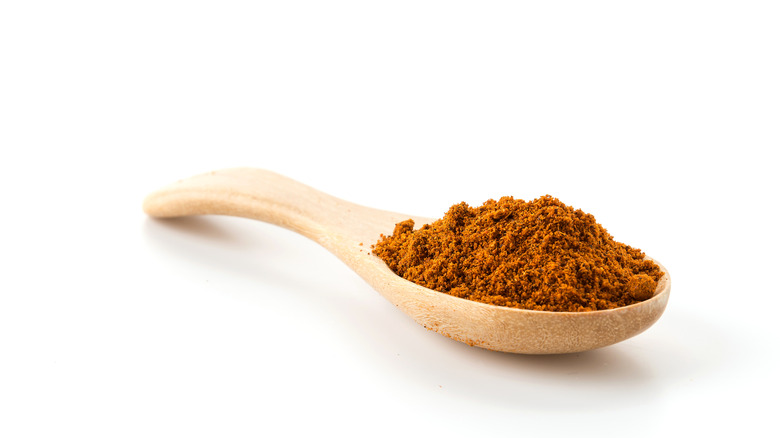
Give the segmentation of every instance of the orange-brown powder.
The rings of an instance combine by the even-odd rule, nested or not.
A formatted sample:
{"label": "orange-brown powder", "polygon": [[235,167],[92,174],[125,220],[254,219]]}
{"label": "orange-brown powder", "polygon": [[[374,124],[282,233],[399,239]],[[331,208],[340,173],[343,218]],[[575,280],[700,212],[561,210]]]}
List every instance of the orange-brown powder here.
{"label": "orange-brown powder", "polygon": [[382,235],[373,248],[373,253],[383,259],[394,273],[422,286],[459,297],[495,305],[542,311],[588,311],[609,309],[629,305],[651,298],[663,273],[654,262],[645,259],[642,251],[615,241],[592,215],[574,209],[549,195],[528,202],[510,197],[487,201],[482,206],[473,208],[464,203],[453,205],[442,219],[415,230],[412,219],[397,223],[391,236]]}

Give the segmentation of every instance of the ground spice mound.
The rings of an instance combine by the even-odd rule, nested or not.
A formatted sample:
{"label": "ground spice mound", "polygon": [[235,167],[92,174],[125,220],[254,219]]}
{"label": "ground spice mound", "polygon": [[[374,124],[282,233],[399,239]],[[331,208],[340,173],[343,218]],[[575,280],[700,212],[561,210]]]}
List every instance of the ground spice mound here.
{"label": "ground spice mound", "polygon": [[425,287],[459,297],[494,305],[545,311],[585,311],[602,310],[625,306],[650,298],[663,274],[656,264],[645,259],[640,250],[618,242],[589,214],[571,207],[548,195],[529,202],[509,197],[487,201],[482,206],[473,208],[464,203],[453,205],[442,219],[415,230],[412,219],[397,223],[391,236],[382,235],[372,249],[396,274]]}

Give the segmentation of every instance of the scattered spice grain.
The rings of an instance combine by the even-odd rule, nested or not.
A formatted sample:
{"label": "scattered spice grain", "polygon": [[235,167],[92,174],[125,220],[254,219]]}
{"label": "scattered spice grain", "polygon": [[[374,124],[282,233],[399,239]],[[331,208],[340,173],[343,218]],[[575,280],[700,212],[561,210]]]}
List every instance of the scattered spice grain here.
{"label": "scattered spice grain", "polygon": [[646,259],[641,251],[616,241],[591,215],[566,205],[556,198],[547,195],[529,202],[509,197],[486,201],[482,206],[473,208],[464,203],[453,205],[443,218],[414,231],[414,221],[410,219],[397,224],[391,236],[382,235],[372,249],[396,274],[422,286],[459,297],[494,305],[534,310],[572,312],[602,310],[625,306],[645,300],[652,296],[663,273],[655,263]]}

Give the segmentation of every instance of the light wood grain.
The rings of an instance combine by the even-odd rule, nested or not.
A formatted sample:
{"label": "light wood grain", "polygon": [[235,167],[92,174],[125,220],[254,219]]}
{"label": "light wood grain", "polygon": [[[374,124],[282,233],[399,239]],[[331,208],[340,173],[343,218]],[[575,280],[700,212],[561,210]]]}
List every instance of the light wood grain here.
{"label": "light wood grain", "polygon": [[636,335],[650,327],[662,314],[668,301],[671,285],[669,273],[659,264],[664,273],[653,298],[640,303],[611,310],[588,312],[542,312],[500,307],[474,302],[424,288],[395,275],[381,259],[370,254],[370,246],[376,242],[381,234],[391,234],[396,223],[412,217],[418,227],[432,219],[379,210],[344,201],[272,172],[258,169],[239,168],[213,172],[182,180],[149,195],[144,202],[144,211],[151,216],[162,218],[211,214],[245,217],[275,224],[306,236],[323,246],[338,257],[387,299],[426,328],[470,345],[505,352],[533,354],[571,353],[595,349],[616,343]]}

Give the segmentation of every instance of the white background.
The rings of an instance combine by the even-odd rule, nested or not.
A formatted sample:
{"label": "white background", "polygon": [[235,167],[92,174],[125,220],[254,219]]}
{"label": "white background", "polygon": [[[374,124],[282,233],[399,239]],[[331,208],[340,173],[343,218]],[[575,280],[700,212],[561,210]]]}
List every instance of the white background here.
{"label": "white background", "polygon": [[[561,434],[655,436],[671,433],[773,433],[778,393],[778,183],[776,150],[780,142],[780,11],[777,2],[732,1],[572,2],[353,1],[216,2],[155,0],[126,2],[0,2],[0,429],[2,437],[241,436],[327,435],[356,436],[553,436]],[[673,292],[665,315],[646,332],[621,344],[582,354],[534,357],[491,352],[466,346],[425,330],[383,299],[337,259],[311,241],[280,228],[246,220],[210,217],[158,222],[146,218],[139,207],[146,193],[180,178],[233,165],[271,169],[344,199],[384,209],[439,218],[452,203],[510,195],[528,200],[548,193],[595,216],[617,240],[639,247],[671,270]]]}

